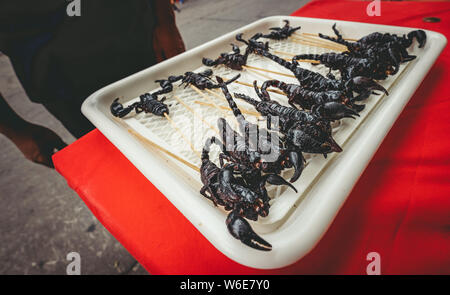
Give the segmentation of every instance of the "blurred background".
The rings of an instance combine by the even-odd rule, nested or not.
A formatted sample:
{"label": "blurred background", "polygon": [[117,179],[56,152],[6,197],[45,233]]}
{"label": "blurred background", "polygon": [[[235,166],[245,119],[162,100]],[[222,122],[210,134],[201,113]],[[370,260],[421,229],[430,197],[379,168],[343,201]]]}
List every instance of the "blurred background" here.
{"label": "blurred background", "polygon": [[[0,235],[2,243],[0,245],[0,274],[66,274],[66,268],[69,262],[65,259],[67,254],[74,251],[81,254],[81,274],[148,274],[136,261],[97,220],[76,194],[67,185],[65,180],[54,170],[31,162],[25,159],[21,152],[4,136],[0,134]],[[275,15],[289,15],[309,1],[289,0],[215,0],[185,0],[173,2],[178,27],[188,50],[238,28],[264,17]],[[29,100],[18,80],[7,57],[0,52],[0,90],[8,103],[21,117],[33,123],[47,127],[54,131],[67,143],[72,143],[75,139],[44,107]]]}

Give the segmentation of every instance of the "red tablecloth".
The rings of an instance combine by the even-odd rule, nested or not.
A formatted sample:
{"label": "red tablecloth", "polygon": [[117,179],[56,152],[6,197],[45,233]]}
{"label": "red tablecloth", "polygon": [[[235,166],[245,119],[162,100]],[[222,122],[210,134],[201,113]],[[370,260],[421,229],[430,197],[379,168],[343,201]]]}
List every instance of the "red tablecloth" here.
{"label": "red tablecloth", "polygon": [[[403,112],[360,179],[330,228],[316,247],[307,255],[295,264],[282,269],[266,271],[247,268],[232,261],[216,250],[160,192],[97,130],[90,133],[54,156],[55,166],[101,222],[151,274],[365,274],[367,265],[366,254],[375,251],[381,255],[381,270],[383,274],[450,274],[450,60],[450,51],[447,47]],[[368,2],[334,1],[314,1],[293,14],[299,16],[337,19],[415,27],[438,31],[450,37],[450,3],[382,2],[381,17],[368,17],[365,12]],[[421,18],[431,16],[442,18],[440,23],[424,23]]]}

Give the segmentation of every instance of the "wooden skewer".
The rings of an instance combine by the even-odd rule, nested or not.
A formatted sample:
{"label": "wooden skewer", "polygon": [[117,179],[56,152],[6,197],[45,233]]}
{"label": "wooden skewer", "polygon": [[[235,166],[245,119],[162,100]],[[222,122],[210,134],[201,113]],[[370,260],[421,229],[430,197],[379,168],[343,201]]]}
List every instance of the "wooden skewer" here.
{"label": "wooden skewer", "polygon": [[192,85],[189,86],[205,99],[209,101],[217,110],[219,110],[223,117],[226,117],[227,115],[214,101],[202,92],[196,87]]}
{"label": "wooden skewer", "polygon": [[[241,109],[241,111],[242,113],[258,117],[260,117],[260,114],[256,112],[251,111],[243,109]],[[200,101],[194,101],[194,103],[201,105],[207,106],[210,107],[215,107],[211,104]],[[220,106],[221,109],[229,111],[232,111],[231,108],[223,106]]]}
{"label": "wooden skewer", "polygon": [[290,74],[287,74],[279,72],[274,71],[261,68],[252,66],[247,66],[249,65],[245,66],[251,69],[262,71],[270,73],[272,73],[283,76],[293,78],[295,78],[295,76]]}
{"label": "wooden skewer", "polygon": [[219,130],[208,122],[199,114],[193,109],[185,103],[175,95],[173,95],[174,98],[187,109],[200,119],[201,119],[203,123],[204,123],[211,129],[215,131],[218,136],[219,134]]}
{"label": "wooden skewer", "polygon": [[[306,36],[310,36],[319,37],[319,35],[318,34],[310,33],[301,33]],[[345,40],[350,41],[354,41],[352,42],[358,41],[357,39],[347,38],[342,38]],[[295,35],[299,35],[298,33],[294,33]]]}
{"label": "wooden skewer", "polygon": [[[251,84],[244,82],[239,81],[235,81],[233,82],[244,86],[245,86],[253,88],[254,86]],[[283,92],[278,90],[272,89],[267,89],[267,91],[268,91],[282,95],[286,96],[287,95]],[[208,89],[205,90],[207,91],[213,95],[217,97],[222,99],[224,97],[222,97],[216,93]],[[257,87],[260,88],[262,87]]]}
{"label": "wooden skewer", "polygon": [[302,40],[313,42],[329,46],[338,48],[342,48],[343,50],[347,50],[347,47],[344,45],[327,40],[323,39],[319,39],[314,37],[306,36],[302,36],[301,39]]}
{"label": "wooden skewer", "polygon": [[152,147],[157,149],[162,152],[170,156],[192,169],[198,172],[200,171],[199,167],[198,167],[191,163],[185,160],[162,147],[151,141],[134,130],[129,128],[127,128],[128,132],[133,135],[145,144]]}
{"label": "wooden skewer", "polygon": [[176,125],[174,121],[169,117],[167,113],[164,113],[165,118],[169,121],[173,128],[174,128],[190,147],[193,152],[200,158],[201,158],[201,156],[199,152],[195,150],[195,149],[192,143],[186,137]]}
{"label": "wooden skewer", "polygon": [[264,74],[257,71],[253,70],[247,66],[243,66],[243,68],[250,72],[263,77],[269,80],[273,80],[274,79]]}
{"label": "wooden skewer", "polygon": [[338,51],[343,52],[344,50],[329,46],[318,44],[314,42],[306,41],[298,41],[295,39],[289,41],[304,45],[316,47],[319,47],[332,50],[334,51]]}
{"label": "wooden skewer", "polygon": [[134,136],[144,144],[157,149],[166,154],[170,156],[189,167],[198,172],[199,172],[200,168],[176,155],[162,147],[145,137],[140,134],[133,129],[129,127],[129,125],[124,121],[118,118],[114,117],[114,120],[127,129],[128,132]]}

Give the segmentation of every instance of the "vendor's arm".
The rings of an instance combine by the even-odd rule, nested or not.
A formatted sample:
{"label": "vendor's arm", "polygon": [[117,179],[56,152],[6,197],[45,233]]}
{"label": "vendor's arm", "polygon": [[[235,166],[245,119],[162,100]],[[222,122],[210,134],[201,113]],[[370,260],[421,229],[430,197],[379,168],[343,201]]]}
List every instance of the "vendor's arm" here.
{"label": "vendor's arm", "polygon": [[157,61],[159,62],[179,54],[185,51],[185,46],[181,36],[176,25],[174,12],[170,0],[154,0],[155,2],[156,17],[157,21],[154,33],[153,45]]}
{"label": "vendor's arm", "polygon": [[36,163],[45,165],[49,167],[53,167],[51,157],[55,150],[59,150],[66,146],[66,145],[59,136],[52,131],[44,127],[27,122],[15,113],[13,109],[9,106],[0,93],[0,132],[10,139],[20,150],[26,158]]}

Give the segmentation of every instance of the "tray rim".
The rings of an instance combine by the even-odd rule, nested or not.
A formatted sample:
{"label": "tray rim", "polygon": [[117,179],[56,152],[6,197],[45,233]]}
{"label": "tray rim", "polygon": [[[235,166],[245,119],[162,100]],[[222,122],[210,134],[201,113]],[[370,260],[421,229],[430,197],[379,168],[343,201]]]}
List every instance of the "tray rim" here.
{"label": "tray rim", "polygon": [[[410,30],[415,28],[381,25],[337,20],[284,16],[274,16],[264,18],[208,42],[184,53],[111,84],[99,90],[87,98],[82,106],[82,113],[132,162],[166,197],[216,248],[231,259],[239,263],[253,268],[270,269],[283,267],[294,263],[309,252],[319,241],[329,227],[354,186],[370,161],[386,135],[411,97],[422,81],[447,43],[445,36],[437,32],[425,30],[429,37],[433,36],[439,42],[425,52],[422,56],[428,56],[432,61],[421,58],[412,66],[405,70],[399,83],[395,83],[390,93],[398,94],[397,88],[405,88],[403,94],[406,98],[394,105],[396,115],[385,119],[383,128],[379,128],[374,119],[376,114],[372,114],[363,125],[372,126],[371,131],[377,139],[377,143],[368,146],[363,153],[354,150],[357,145],[353,142],[360,139],[360,130],[356,131],[347,144],[348,148],[333,160],[332,166],[337,166],[354,151],[353,160],[359,155],[362,160],[356,167],[351,175],[352,181],[347,181],[347,187],[339,192],[339,196],[334,198],[334,204],[315,204],[309,212],[321,212],[321,217],[312,215],[309,219],[300,214],[307,204],[297,207],[276,231],[261,235],[266,239],[277,242],[271,252],[262,252],[251,249],[243,245],[237,240],[231,239],[224,241],[214,236],[214,225],[218,223],[205,224],[204,220],[212,219],[217,221],[223,218],[217,210],[208,210],[200,214],[193,209],[186,208],[186,204],[180,204],[175,195],[186,193],[186,186],[176,182],[170,182],[170,190],[167,189],[167,181],[161,180],[167,177],[172,180],[174,176],[163,168],[156,171],[149,171],[139,160],[144,152],[153,167],[164,164],[163,158],[156,154],[149,154],[147,149],[140,144],[137,140],[122,128],[100,109],[96,103],[104,97],[126,85],[134,80],[140,79],[152,72],[156,72],[173,63],[181,61],[188,56],[201,52],[216,44],[220,43],[240,32],[246,31],[253,26],[257,26],[263,23],[288,19],[299,21],[319,22],[332,25],[333,23],[344,24],[362,25],[375,30],[400,31]],[[336,187],[340,181],[335,180],[331,182],[322,176],[308,194],[319,194],[325,186]],[[303,231],[297,231],[296,237],[278,241],[277,237],[283,232],[300,224]],[[375,111],[383,114],[381,109],[392,106],[393,98],[387,105],[385,100]],[[407,75],[417,87],[405,87],[404,82]],[[420,66],[424,69],[420,74],[411,77],[412,70]],[[204,208],[211,207],[207,200],[193,203],[200,204]],[[297,251],[285,251],[293,245],[298,245]],[[133,151],[128,150],[130,142],[134,144]],[[315,226],[315,230],[304,231]],[[316,187],[324,181],[323,187]]]}

